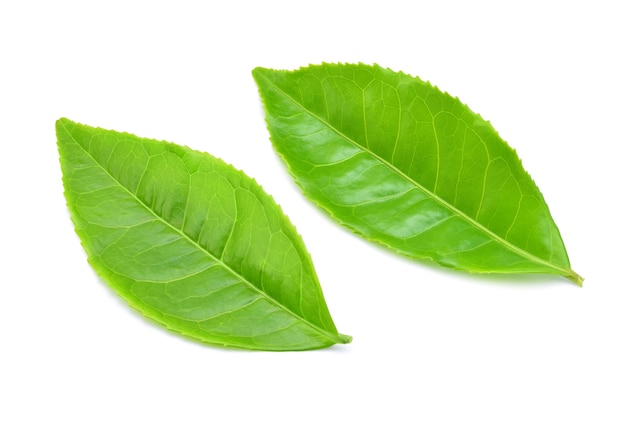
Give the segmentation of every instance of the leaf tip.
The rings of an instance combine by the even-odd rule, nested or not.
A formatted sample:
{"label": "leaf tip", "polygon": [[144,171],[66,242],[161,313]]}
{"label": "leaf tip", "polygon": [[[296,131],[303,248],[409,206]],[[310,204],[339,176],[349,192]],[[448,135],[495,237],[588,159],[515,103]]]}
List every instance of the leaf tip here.
{"label": "leaf tip", "polygon": [[55,127],[57,132],[68,123],[71,122],[70,120],[64,117],[60,117],[62,118],[57,119],[55,123]]}
{"label": "leaf tip", "polygon": [[272,72],[273,72],[273,70],[268,68],[260,67],[255,67],[252,71],[252,75],[254,79],[258,81],[258,78],[264,75],[266,75]]}

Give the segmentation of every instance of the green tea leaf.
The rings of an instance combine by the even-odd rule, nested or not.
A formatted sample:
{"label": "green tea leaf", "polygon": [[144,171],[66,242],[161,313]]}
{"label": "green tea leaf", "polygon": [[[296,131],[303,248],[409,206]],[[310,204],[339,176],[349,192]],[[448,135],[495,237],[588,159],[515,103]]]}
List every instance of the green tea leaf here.
{"label": "green tea leaf", "polygon": [[336,220],[365,237],[380,242],[405,255],[416,258],[429,258],[445,266],[475,272],[528,273],[547,273],[561,275],[581,284],[583,279],[571,270],[566,250],[543,197],[514,152],[488,123],[455,98],[419,79],[376,66],[325,64],[292,71],[280,71],[258,68],[253,71],[264,104],[268,126],[274,147],[287,163],[289,170],[308,197],[330,213]]}
{"label": "green tea leaf", "polygon": [[274,201],[254,180],[216,158],[175,144],[140,138],[129,134],[94,128],[61,119],[56,126],[66,199],[77,232],[88,255],[89,261],[100,276],[134,308],[172,330],[203,342],[250,349],[275,350],[301,350],[321,348],[350,341],[350,337],[338,334],[327,308],[309,255],[299,235]]}

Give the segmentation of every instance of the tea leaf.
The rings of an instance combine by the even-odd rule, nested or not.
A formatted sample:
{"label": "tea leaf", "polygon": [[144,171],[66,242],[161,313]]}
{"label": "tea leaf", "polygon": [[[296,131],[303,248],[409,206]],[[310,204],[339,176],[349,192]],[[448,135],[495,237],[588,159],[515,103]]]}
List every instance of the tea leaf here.
{"label": "tea leaf", "polygon": [[60,118],[56,127],[66,198],[73,222],[92,266],[107,283],[134,308],[172,330],[203,342],[250,349],[275,350],[301,350],[321,348],[350,341],[350,337],[338,334],[327,308],[309,254],[295,229],[270,196],[253,180],[219,159],[175,144],[140,138],[129,134],[93,128]]}
{"label": "tea leaf", "polygon": [[471,272],[528,273],[546,273],[562,275],[582,285],[582,278],[571,270],[568,257],[560,235],[541,193],[523,167],[515,152],[499,136],[492,126],[455,98],[419,79],[376,66],[324,64],[291,71],[280,71],[258,68],[253,71],[263,102],[273,145],[286,162],[290,172],[308,197],[331,214],[336,220],[365,237],[383,244],[407,256],[431,259],[442,265]]}

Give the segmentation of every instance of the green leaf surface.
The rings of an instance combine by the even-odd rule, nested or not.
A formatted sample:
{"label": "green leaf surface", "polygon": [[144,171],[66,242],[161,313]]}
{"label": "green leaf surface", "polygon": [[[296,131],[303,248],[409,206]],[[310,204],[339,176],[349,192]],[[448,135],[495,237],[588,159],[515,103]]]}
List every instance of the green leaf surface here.
{"label": "green leaf surface", "polygon": [[290,71],[256,68],[253,73],[262,98],[273,145],[286,162],[291,173],[306,195],[344,225],[368,239],[379,242],[405,255],[416,258],[429,258],[444,266],[480,273],[544,273],[562,275],[582,285],[582,278],[571,270],[564,244],[541,193],[521,164],[515,152],[500,137],[490,124],[455,98],[416,78],[377,66],[342,64],[324,64]]}
{"label": "green leaf surface", "polygon": [[350,341],[350,337],[338,334],[328,310],[308,252],[295,229],[270,196],[253,180],[219,159],[172,143],[139,138],[133,135],[95,128],[60,119],[56,127],[66,200],[77,232],[88,255],[89,262],[103,279],[134,308],[172,330],[202,342],[249,349],[272,350],[302,350],[322,348]]}

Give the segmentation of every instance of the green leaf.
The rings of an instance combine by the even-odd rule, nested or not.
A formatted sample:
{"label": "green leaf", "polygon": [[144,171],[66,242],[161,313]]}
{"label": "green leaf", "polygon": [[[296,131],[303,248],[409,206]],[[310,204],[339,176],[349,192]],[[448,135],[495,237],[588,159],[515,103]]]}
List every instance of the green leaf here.
{"label": "green leaf", "polygon": [[559,233],[541,193],[523,167],[515,152],[499,136],[492,126],[455,98],[419,79],[376,66],[324,64],[291,71],[281,71],[259,68],[252,71],[264,104],[268,126],[274,147],[287,163],[289,170],[306,195],[341,223],[365,237],[383,244],[405,255],[416,258],[429,258],[444,266],[480,273],[545,273],[562,275],[582,285],[582,278],[571,270],[568,257]]}
{"label": "green leaf", "polygon": [[93,128],[60,118],[56,127],[66,198],[73,222],[92,266],[109,285],[133,307],[171,330],[203,342],[250,349],[273,350],[301,350],[323,348],[338,343],[350,343],[350,337],[338,334],[327,308],[309,254],[295,229],[270,196],[253,180],[219,159],[175,144],[140,138],[129,134]]}

